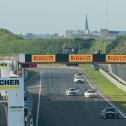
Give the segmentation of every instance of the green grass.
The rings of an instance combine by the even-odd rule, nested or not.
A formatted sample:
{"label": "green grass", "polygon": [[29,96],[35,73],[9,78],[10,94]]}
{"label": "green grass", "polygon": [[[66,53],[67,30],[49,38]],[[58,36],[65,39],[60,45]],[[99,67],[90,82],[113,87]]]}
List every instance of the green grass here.
{"label": "green grass", "polygon": [[26,81],[30,79],[36,75],[40,73],[36,71],[30,71],[29,69],[28,74],[28,79],[27,77]]}
{"label": "green grass", "polygon": [[99,71],[95,71],[91,68],[89,64],[84,64],[86,65],[80,65],[80,67],[84,69],[84,72],[88,80],[96,85],[96,86],[108,99],[114,103],[124,111],[126,112],[126,92],[123,91],[118,88],[112,83],[102,75]]}
{"label": "green grass", "polygon": [[109,40],[96,40],[92,45],[90,49],[87,51],[90,53],[94,53],[95,51],[100,49],[102,54],[105,50],[105,46],[106,46],[112,42]]}

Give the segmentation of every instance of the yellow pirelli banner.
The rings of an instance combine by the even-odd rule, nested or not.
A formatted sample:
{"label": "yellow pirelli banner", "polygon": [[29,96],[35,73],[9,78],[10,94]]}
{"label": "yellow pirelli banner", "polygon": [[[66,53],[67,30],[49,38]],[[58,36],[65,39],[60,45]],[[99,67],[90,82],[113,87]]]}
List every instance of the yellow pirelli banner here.
{"label": "yellow pirelli banner", "polygon": [[80,63],[78,62],[84,63],[88,63],[93,61],[93,56],[90,54],[72,54],[70,55],[69,56],[69,62],[77,62]]}
{"label": "yellow pirelli banner", "polygon": [[54,63],[56,60],[56,56],[54,55],[32,55],[32,62],[41,63]]}
{"label": "yellow pirelli banner", "polygon": [[126,55],[115,55],[109,54],[111,55],[106,55],[106,62],[115,63],[125,63],[126,61]]}

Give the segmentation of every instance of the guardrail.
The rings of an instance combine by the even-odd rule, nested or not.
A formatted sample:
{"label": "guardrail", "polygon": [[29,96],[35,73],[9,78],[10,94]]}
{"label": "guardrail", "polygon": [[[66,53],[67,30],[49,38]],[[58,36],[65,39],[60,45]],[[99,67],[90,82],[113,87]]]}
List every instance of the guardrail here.
{"label": "guardrail", "polygon": [[108,79],[115,85],[122,90],[126,92],[126,82],[121,79],[115,75],[111,73],[110,72],[105,70],[102,68],[99,69],[100,73],[102,73],[102,75],[103,75]]}

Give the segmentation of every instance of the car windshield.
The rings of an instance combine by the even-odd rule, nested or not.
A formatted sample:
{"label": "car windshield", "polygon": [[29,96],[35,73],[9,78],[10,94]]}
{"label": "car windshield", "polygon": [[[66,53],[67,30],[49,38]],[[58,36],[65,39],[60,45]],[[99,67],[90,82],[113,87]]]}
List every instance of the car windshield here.
{"label": "car windshield", "polygon": [[95,93],[95,90],[88,90],[87,92],[91,93]]}
{"label": "car windshield", "polygon": [[82,73],[78,73],[75,75],[82,75]]}
{"label": "car windshield", "polygon": [[113,108],[107,108],[106,111],[116,112],[115,111],[115,109]]}
{"label": "car windshield", "polygon": [[76,79],[84,79],[82,77],[78,77],[77,75]]}
{"label": "car windshield", "polygon": [[71,88],[68,90],[74,91],[78,89],[75,88]]}

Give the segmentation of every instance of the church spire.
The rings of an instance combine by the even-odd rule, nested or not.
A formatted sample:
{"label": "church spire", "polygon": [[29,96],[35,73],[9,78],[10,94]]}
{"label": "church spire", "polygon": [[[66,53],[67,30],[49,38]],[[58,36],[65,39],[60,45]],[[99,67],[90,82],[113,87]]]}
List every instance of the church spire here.
{"label": "church spire", "polygon": [[85,33],[88,34],[89,34],[89,29],[88,22],[87,15],[86,13],[85,24]]}

